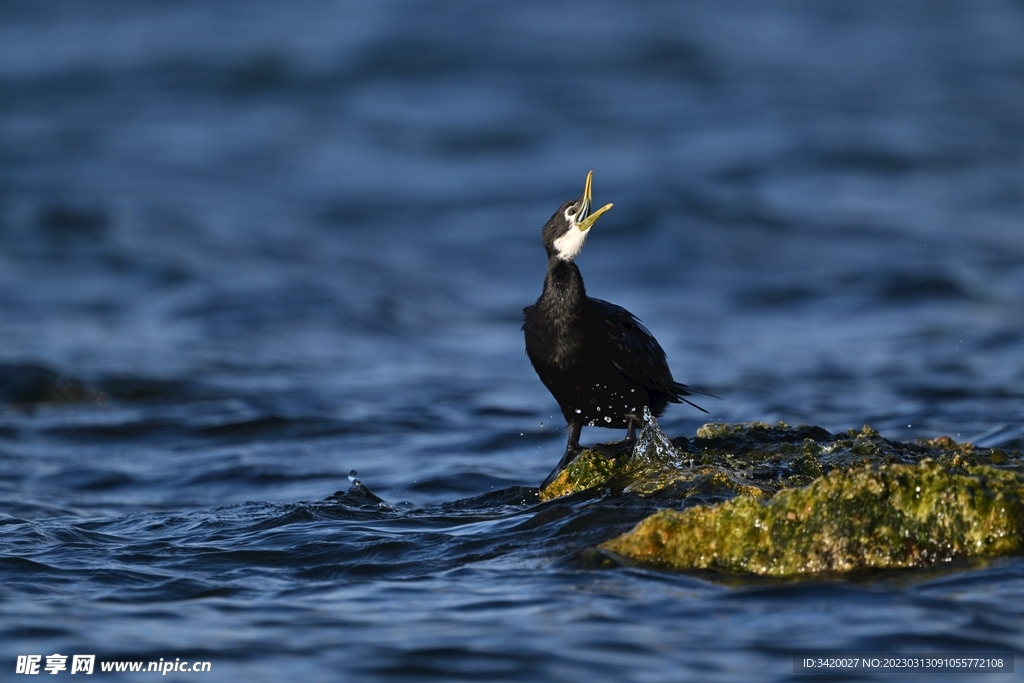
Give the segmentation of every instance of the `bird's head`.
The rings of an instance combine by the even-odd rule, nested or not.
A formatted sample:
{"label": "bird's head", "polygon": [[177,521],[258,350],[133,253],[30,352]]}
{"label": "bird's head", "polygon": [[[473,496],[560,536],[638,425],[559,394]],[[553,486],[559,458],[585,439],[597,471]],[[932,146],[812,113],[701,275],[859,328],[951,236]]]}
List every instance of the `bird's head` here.
{"label": "bird's head", "polygon": [[558,209],[542,229],[542,238],[549,257],[554,256],[564,261],[572,261],[580,252],[591,227],[603,213],[614,205],[608,204],[592,213],[590,212],[592,175],[592,170],[587,176],[583,195],[579,198],[565,203]]}

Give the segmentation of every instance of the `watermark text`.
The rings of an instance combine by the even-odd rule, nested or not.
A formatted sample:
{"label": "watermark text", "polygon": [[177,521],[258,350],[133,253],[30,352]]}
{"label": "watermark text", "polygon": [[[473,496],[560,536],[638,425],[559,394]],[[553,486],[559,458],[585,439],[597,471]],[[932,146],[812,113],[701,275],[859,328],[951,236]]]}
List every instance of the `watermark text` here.
{"label": "watermark text", "polygon": [[96,655],[73,654],[69,655],[56,653],[48,655],[33,654],[16,656],[15,674],[33,675],[44,674],[55,675],[61,673],[90,675],[97,671],[115,673],[157,673],[164,675],[171,673],[203,673],[210,672],[212,668],[211,662],[205,661],[194,662],[177,658],[173,660],[162,658],[158,660],[102,660],[97,662]]}

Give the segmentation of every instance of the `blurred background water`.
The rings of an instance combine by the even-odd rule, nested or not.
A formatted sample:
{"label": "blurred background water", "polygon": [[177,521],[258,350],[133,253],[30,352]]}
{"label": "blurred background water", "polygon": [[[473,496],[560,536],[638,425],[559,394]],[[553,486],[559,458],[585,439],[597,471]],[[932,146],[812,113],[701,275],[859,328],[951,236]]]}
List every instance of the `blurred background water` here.
{"label": "blurred background water", "polygon": [[[891,438],[950,437],[1020,449],[1024,381],[1024,3],[1013,1],[826,4],[806,2],[491,3],[389,2],[10,2],[0,7],[0,636],[0,670],[13,671],[16,654],[95,653],[101,658],[211,660],[214,680],[501,680],[716,681],[791,680],[794,649],[901,651],[1024,650],[1024,562],[1013,558],[956,572],[851,583],[732,586],[626,567],[599,569],[579,554],[648,514],[648,503],[626,498],[537,503],[534,487],[560,458],[565,436],[557,407],[522,353],[521,308],[539,296],[545,265],[539,227],[595,170],[595,203],[614,202],[578,259],[590,294],[628,307],[664,345],[677,379],[717,394],[709,418],[682,405],[660,421],[668,434],[690,434],[705,421],[785,420],[839,430],[870,423]],[[347,485],[350,468],[394,509],[324,500]],[[620,434],[588,429],[584,444]]]}

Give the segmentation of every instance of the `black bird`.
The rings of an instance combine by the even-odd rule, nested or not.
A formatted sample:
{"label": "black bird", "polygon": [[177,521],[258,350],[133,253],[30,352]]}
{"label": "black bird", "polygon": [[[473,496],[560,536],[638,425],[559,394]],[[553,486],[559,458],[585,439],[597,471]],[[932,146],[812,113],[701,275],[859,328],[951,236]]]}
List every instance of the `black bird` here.
{"label": "black bird", "polygon": [[583,279],[574,259],[580,252],[591,227],[613,204],[608,204],[590,214],[592,171],[587,176],[583,196],[562,205],[542,228],[542,238],[548,257],[548,265],[542,294],[535,304],[524,308],[524,331],[527,354],[541,380],[559,404],[569,429],[566,451],[555,470],[545,480],[542,489],[583,450],[579,441],[583,425],[628,429],[626,440],[611,447],[597,446],[598,450],[608,456],[631,449],[646,407],[655,416],[660,416],[669,403],[685,402],[703,411],[708,412],[682,397],[692,395],[687,386],[674,381],[662,347],[636,317],[624,308],[586,295]]}

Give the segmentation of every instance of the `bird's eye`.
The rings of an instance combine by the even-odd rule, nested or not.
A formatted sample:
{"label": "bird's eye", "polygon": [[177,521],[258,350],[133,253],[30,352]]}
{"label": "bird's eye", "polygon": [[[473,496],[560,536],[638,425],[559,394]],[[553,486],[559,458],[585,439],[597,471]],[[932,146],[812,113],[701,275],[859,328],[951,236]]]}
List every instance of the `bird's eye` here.
{"label": "bird's eye", "polygon": [[575,216],[577,212],[577,208],[576,207],[572,207],[568,210],[567,214],[570,216]]}

